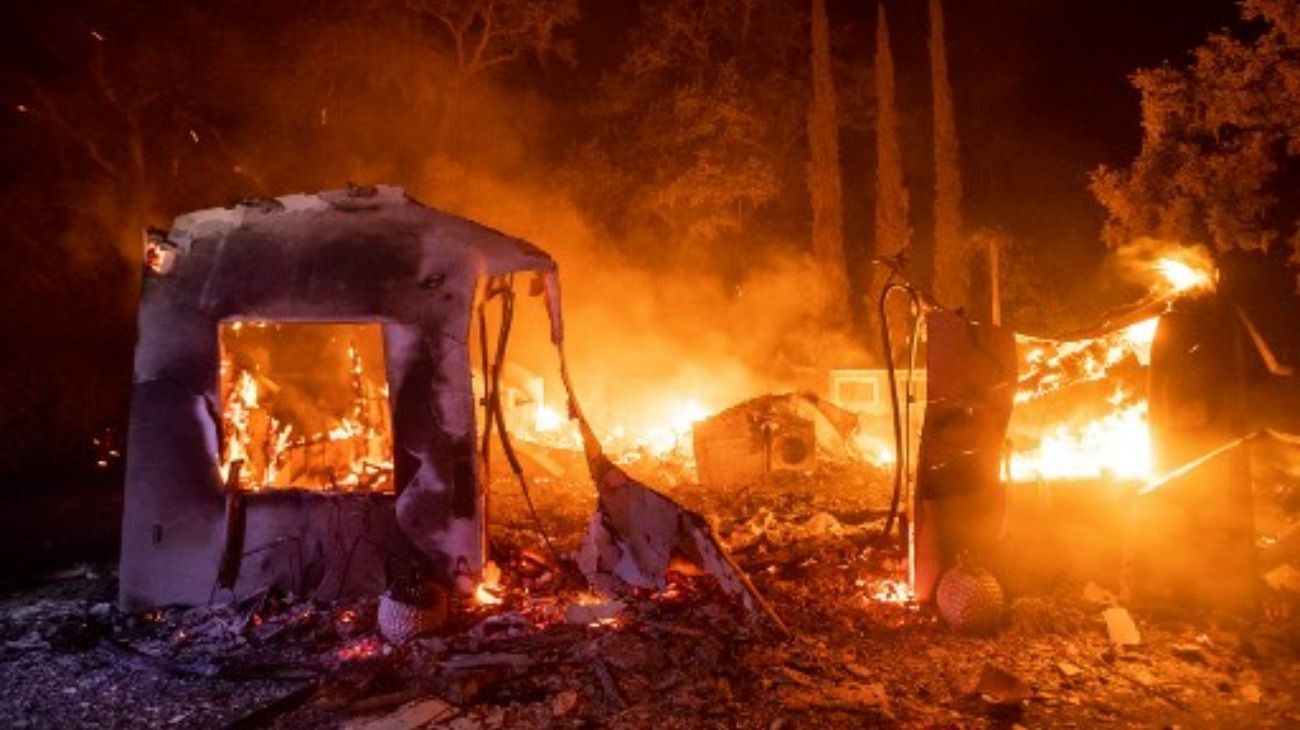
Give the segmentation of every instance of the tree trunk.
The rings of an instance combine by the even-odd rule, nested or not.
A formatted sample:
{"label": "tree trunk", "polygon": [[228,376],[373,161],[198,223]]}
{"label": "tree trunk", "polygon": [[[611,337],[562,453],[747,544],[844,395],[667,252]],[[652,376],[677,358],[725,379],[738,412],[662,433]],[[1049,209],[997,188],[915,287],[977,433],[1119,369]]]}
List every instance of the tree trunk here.
{"label": "tree trunk", "polygon": [[812,250],[823,276],[826,311],[833,325],[847,325],[850,319],[849,292],[843,237],[843,213],[835,87],[832,72],[828,23],[824,0],[811,0],[811,41],[812,96],[808,113],[808,126],[810,157],[807,179],[812,211]]}
{"label": "tree trunk", "polygon": [[[875,212],[875,228],[873,258],[878,262],[899,258],[908,249],[910,234],[908,219],[909,196],[903,178],[903,167],[895,95],[894,65],[890,48],[888,25],[883,5],[878,5],[877,44],[875,59],[875,87],[877,99],[877,118],[876,141],[877,166]],[[872,267],[872,285],[869,289],[871,321],[877,328],[880,324],[875,304],[889,276],[889,268],[878,264]],[[905,327],[893,327],[893,334],[896,341]],[[903,324],[891,315],[891,324]]]}
{"label": "tree trunk", "polygon": [[951,87],[948,76],[943,12],[940,0],[929,0],[931,80],[933,99],[933,144],[935,175],[933,269],[933,294],[943,304],[950,307],[968,307],[970,291],[970,256],[962,234],[961,205],[962,189],[959,164],[958,144]]}

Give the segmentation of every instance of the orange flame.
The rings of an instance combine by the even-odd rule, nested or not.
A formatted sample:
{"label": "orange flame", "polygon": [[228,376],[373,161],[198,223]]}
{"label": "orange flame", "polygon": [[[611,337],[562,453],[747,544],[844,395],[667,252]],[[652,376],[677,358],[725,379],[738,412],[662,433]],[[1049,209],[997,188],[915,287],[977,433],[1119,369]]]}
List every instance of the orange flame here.
{"label": "orange flame", "polygon": [[1160,259],[1152,267],[1162,278],[1170,293],[1187,293],[1212,290],[1214,286],[1215,272],[1206,255],[1195,249],[1189,249],[1176,255],[1171,254]]}
{"label": "orange flame", "polygon": [[501,569],[493,562],[488,562],[484,568],[482,579],[475,588],[474,595],[474,601],[480,606],[494,606],[502,604],[505,600],[499,595],[502,590],[501,581]]}
{"label": "orange flame", "polygon": [[[223,482],[230,478],[230,467],[236,460],[243,461],[239,482],[250,491],[272,488],[295,487],[343,490],[383,491],[392,489],[392,462],[388,412],[388,391],[386,382],[376,385],[354,343],[346,344],[351,392],[351,403],[334,424],[317,433],[298,433],[293,424],[282,420],[275,401],[283,389],[253,365],[243,362],[237,367],[231,353],[223,351],[220,372],[223,395],[222,423],[225,447],[219,466]],[[239,343],[238,335],[246,326],[261,330],[274,325],[264,322],[235,322],[223,326],[223,348]]]}
{"label": "orange flame", "polygon": [[[1118,384],[1108,399],[1109,411],[1079,424],[1066,418],[1042,431],[1034,445],[1018,450],[1011,459],[1011,478],[1016,481],[1028,480],[1112,477],[1129,480],[1150,480],[1153,476],[1153,460],[1147,416],[1148,404],[1144,394],[1128,392]],[[1023,357],[1028,371],[1016,393],[1015,402],[1020,405],[1079,383],[1107,379],[1117,365],[1133,356],[1143,366],[1148,365],[1159,317],[1154,316],[1105,335],[1085,340],[1058,342],[1021,338],[1028,348]],[[1198,249],[1182,249],[1157,259],[1150,269],[1160,277],[1151,290],[1158,297],[1166,298],[1213,290],[1216,275],[1209,255]]]}

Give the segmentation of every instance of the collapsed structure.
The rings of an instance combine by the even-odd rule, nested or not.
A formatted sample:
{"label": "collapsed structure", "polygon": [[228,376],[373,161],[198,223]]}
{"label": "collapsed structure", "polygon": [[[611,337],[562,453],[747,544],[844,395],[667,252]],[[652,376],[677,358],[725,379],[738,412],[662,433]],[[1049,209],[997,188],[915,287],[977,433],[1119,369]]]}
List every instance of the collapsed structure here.
{"label": "collapsed structure", "polygon": [[[375,186],[247,202],[179,217],[170,230],[149,235],[137,350],[122,540],[120,602],[128,608],[237,599],[267,587],[320,598],[377,594],[409,571],[469,593],[480,581],[485,560],[484,474],[493,418],[505,429],[498,382],[513,303],[509,274],[531,271],[542,278],[554,345],[563,339],[555,261],[536,247],[480,225],[424,207],[396,188]],[[988,561],[1006,524],[1007,480],[1077,478],[1073,461],[1046,447],[1012,455],[1007,430],[1013,411],[1059,413],[1065,385],[1082,383],[1088,399],[1138,416],[1141,443],[1119,443],[1121,460],[1100,465],[1103,480],[1120,480],[1141,496],[1174,479],[1201,485],[1136,503],[1136,529],[1127,570],[1226,603],[1249,594],[1254,571],[1249,478],[1242,442],[1256,432],[1294,424],[1275,385],[1295,381],[1274,359],[1247,313],[1223,296],[1170,308],[1186,287],[1174,285],[1077,340],[1056,343],[1024,337],[1020,353],[1013,333],[934,309],[926,316],[928,392],[919,454],[904,442],[887,460],[901,457],[916,492],[900,503],[897,482],[885,533],[898,515],[910,529],[913,596],[927,601],[943,573],[965,557]],[[288,427],[275,424],[245,370],[233,397],[234,370],[223,361],[221,327],[250,323],[367,323],[382,330],[383,384],[364,379],[359,350],[347,347],[358,419],[290,442]],[[563,380],[600,499],[579,563],[594,586],[613,578],[633,586],[660,586],[672,555],[684,553],[718,577],[724,588],[781,625],[699,516],[628,476],[605,457],[574,398],[560,349]],[[855,415],[806,395],[758,397],[697,423],[694,434],[700,481],[718,490],[812,468],[819,456],[863,455]],[[483,328],[483,430],[477,426],[470,344],[473,314],[503,294],[502,331],[492,358]],[[1139,353],[1150,380],[1152,445],[1147,441],[1146,399],[1133,403],[1100,393],[1110,375]],[[304,453],[338,438],[370,459],[336,474]],[[1209,545],[1238,581],[1204,580],[1195,564],[1205,551],[1174,547],[1197,541]],[[263,445],[258,452],[237,418],[258,409]],[[1097,467],[1094,450],[1081,449],[1088,470]],[[509,445],[502,442],[518,478],[525,481]],[[385,419],[383,434],[368,432]]]}
{"label": "collapsed structure", "polygon": [[[475,412],[469,346],[472,309],[484,280],[518,271],[555,275],[555,260],[535,246],[486,227],[419,205],[398,188],[379,186],[258,200],[180,216],[169,231],[149,235],[135,360],[120,568],[120,604],[126,608],[210,602],[221,589],[238,597],[269,586],[325,597],[381,592],[393,572],[418,564],[447,583],[476,581],[484,560],[481,470],[475,451]],[[258,494],[222,485],[218,325],[239,320],[289,322],[369,322],[382,326],[392,430],[395,494],[354,494],[286,489]]]}

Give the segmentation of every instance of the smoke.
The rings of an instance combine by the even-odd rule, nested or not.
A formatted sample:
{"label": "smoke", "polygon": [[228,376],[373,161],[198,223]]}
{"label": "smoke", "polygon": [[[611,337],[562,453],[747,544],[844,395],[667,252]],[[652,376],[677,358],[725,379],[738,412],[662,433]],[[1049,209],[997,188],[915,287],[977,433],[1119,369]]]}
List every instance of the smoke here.
{"label": "smoke", "polygon": [[[526,239],[546,249],[559,262],[566,324],[566,349],[584,408],[598,428],[644,429],[667,422],[686,403],[712,413],[747,398],[770,391],[823,390],[824,367],[861,365],[865,356],[860,346],[825,325],[826,304],[816,267],[803,253],[768,253],[754,259],[737,282],[697,263],[697,257],[676,255],[670,241],[660,244],[663,254],[647,265],[645,255],[627,253],[632,245],[656,245],[647,232],[633,232],[623,240],[604,240],[563,190],[546,185],[545,178],[504,180],[489,174],[444,164],[430,171],[422,185],[409,192],[425,202]],[[547,405],[562,413],[565,405],[542,302],[525,300],[517,308],[516,334],[512,338],[510,360],[544,379]]]}
{"label": "smoke", "polygon": [[[49,106],[37,105],[23,85],[9,96],[29,111],[11,119],[23,132],[4,143],[32,204],[5,206],[4,225],[37,269],[8,294],[28,310],[55,294],[69,306],[56,324],[32,315],[12,344],[18,350],[64,352],[31,388],[33,377],[5,377],[16,386],[3,394],[6,430],[17,431],[43,407],[76,414],[78,432],[90,421],[124,424],[139,263],[139,227],[166,224],[174,215],[249,198],[337,188],[349,182],[397,184],[427,203],[536,242],[560,261],[574,371],[594,420],[623,421],[633,412],[651,414],[669,398],[696,399],[710,411],[768,390],[821,389],[825,367],[862,364],[861,347],[824,324],[825,294],[808,257],[802,220],[783,221],[779,233],[755,234],[741,226],[694,250],[646,228],[608,236],[590,222],[610,218],[600,201],[579,203],[563,182],[590,174],[575,151],[594,134],[583,114],[602,69],[521,61],[478,74],[458,65],[437,25],[422,25],[400,8],[335,6],[305,14],[306,2],[218,13],[194,7],[179,14],[156,12],[152,2],[121,17],[96,10],[74,24],[34,9],[17,24],[45,42],[18,48]],[[539,306],[523,303],[513,358],[546,378],[548,395],[560,392]],[[102,84],[138,95],[164,111],[132,117],[140,99],[104,96]],[[185,38],[179,55],[156,37]],[[87,389],[102,407],[85,408]],[[94,342],[71,351],[59,342]],[[51,60],[46,46],[68,52]]]}

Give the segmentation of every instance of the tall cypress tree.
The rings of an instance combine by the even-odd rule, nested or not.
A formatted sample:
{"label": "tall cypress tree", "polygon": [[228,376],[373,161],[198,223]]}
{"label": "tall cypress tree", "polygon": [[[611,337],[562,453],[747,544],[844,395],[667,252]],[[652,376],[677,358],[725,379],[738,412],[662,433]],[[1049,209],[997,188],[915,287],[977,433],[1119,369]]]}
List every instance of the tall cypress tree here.
{"label": "tall cypress tree", "polygon": [[828,21],[824,0],[811,0],[811,63],[812,95],[807,119],[810,151],[810,160],[807,177],[812,213],[812,246],[815,259],[822,270],[828,315],[836,325],[846,325],[849,321],[849,290],[843,239],[843,210],[838,138],[837,102],[831,63]]}
{"label": "tall cypress tree", "polygon": [[961,205],[962,189],[954,108],[947,64],[944,22],[941,0],[929,0],[931,81],[933,100],[933,147],[935,171],[933,274],[933,293],[940,303],[953,307],[969,306],[970,293],[970,255],[962,232]]}
{"label": "tall cypress tree", "polygon": [[[878,3],[877,40],[875,59],[875,87],[877,102],[876,154],[877,158],[874,240],[873,257],[878,260],[892,259],[903,253],[908,247],[910,235],[908,220],[909,196],[904,181],[902,156],[895,99],[895,76],[887,20],[883,5]],[[889,273],[885,266],[872,266],[872,285],[868,294],[872,299],[872,322],[879,326],[873,299],[880,294]]]}

